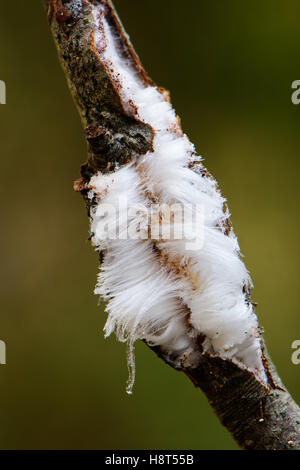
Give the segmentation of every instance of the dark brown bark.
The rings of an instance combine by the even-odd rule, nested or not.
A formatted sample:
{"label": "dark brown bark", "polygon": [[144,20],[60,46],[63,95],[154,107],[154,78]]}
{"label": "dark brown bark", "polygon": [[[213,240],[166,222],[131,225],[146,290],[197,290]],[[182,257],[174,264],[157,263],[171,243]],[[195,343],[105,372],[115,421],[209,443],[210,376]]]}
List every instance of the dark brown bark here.
{"label": "dark brown bark", "polygon": [[[191,379],[195,386],[201,388],[222,423],[231,433],[241,448],[251,450],[300,450],[300,410],[298,406],[284,387],[269,358],[266,366],[269,373],[269,383],[267,388],[253,374],[231,362],[208,354],[202,354],[197,367],[192,369],[174,367],[183,372]],[[172,361],[164,356],[161,351],[155,350],[159,357],[172,366]]]}
{"label": "dark brown bark", "polygon": [[[94,32],[96,27],[91,6],[104,5],[106,18],[117,34],[120,48],[125,59],[130,61],[146,85],[152,84],[135,53],[109,0],[45,0],[49,21],[61,63],[66,75],[72,95],[81,115],[89,151],[87,162],[81,167],[81,179],[75,183],[75,188],[86,197],[84,185],[96,171],[111,171],[117,165],[129,162],[132,157],[144,154],[152,148],[154,131],[151,127],[138,120],[133,103],[132,110],[124,109],[118,87],[110,70],[102,59],[101,54],[95,47]],[[300,410],[289,394],[284,388],[269,358],[263,351],[264,366],[268,377],[268,385],[262,384],[254,374],[230,361],[205,353],[200,354],[197,366],[192,368],[185,366],[183,361],[166,356],[159,348],[151,348],[170,366],[185,373],[197,387],[202,389],[223,424],[231,433],[241,447],[245,449],[300,449]],[[201,344],[195,340],[195,350],[201,352]],[[167,93],[161,88],[161,92],[168,99]]]}

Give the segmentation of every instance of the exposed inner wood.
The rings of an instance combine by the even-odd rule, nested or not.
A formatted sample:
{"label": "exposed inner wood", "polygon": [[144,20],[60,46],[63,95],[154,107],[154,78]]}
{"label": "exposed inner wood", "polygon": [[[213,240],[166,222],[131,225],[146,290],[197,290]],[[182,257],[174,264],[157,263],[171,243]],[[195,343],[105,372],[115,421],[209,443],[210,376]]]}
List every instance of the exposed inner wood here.
{"label": "exposed inner wood", "polygon": [[[88,146],[88,158],[81,168],[81,179],[75,183],[75,189],[81,192],[86,201],[88,210],[90,202],[87,197],[85,184],[96,171],[109,172],[117,166],[129,162],[133,156],[143,155],[153,148],[154,130],[148,125],[138,120],[134,113],[129,113],[124,109],[118,88],[115,83],[95,44],[95,20],[92,13],[92,6],[104,5],[106,19],[116,31],[123,53],[145,83],[153,84],[141,64],[121,24],[113,6],[109,0],[45,0],[50,26],[57,48],[60,61],[64,71],[73,97],[83,123],[84,133]],[[271,361],[264,352],[265,367],[268,373],[269,387],[264,386],[252,373],[230,361],[203,352],[201,348],[201,337],[195,343],[195,347],[201,353],[197,368],[180,368],[205,394],[224,426],[226,426],[241,447],[245,449],[300,449],[300,410],[289,394],[284,388]],[[169,365],[178,369],[177,365],[158,348],[150,348]],[[190,164],[193,169],[200,172],[203,177],[211,177],[202,165],[195,161]],[[230,233],[230,225],[224,216],[224,227],[226,234]],[[180,119],[174,131],[181,134]],[[168,93],[162,88],[161,92],[168,101]],[[190,270],[187,265],[185,275],[191,277]]]}

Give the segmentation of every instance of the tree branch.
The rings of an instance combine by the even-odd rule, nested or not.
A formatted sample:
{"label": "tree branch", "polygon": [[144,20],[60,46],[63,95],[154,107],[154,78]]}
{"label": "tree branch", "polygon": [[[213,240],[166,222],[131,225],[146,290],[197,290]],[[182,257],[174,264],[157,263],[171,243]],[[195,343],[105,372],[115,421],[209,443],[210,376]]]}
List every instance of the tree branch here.
{"label": "tree branch", "polygon": [[[62,66],[65,72],[72,95],[80,113],[88,146],[88,158],[81,168],[81,179],[75,183],[75,189],[81,192],[90,211],[92,202],[88,196],[90,178],[98,172],[109,174],[134,158],[138,159],[153,150],[155,131],[151,125],[140,118],[135,102],[126,101],[122,93],[122,88],[115,65],[110,65],[104,55],[106,45],[103,41],[105,34],[103,20],[110,26],[119,55],[125,63],[131,67],[140,83],[146,88],[155,86],[144,70],[123,28],[111,2],[107,0],[45,0],[49,21]],[[203,347],[204,336],[199,335],[192,340],[192,350],[193,361],[187,360],[187,354],[175,355],[159,346],[147,345],[170,366],[185,373],[197,387],[201,388],[223,424],[230,431],[237,442],[243,449],[300,449],[300,410],[282,384],[268,356],[261,340],[261,354],[262,366],[266,376],[265,382],[248,368]],[[190,165],[191,170],[196,172],[204,178],[211,178],[206,169],[194,159]],[[183,136],[178,119],[173,131],[179,136]],[[165,100],[169,101],[168,93],[162,89],[158,89]],[[224,218],[224,231],[230,233],[229,222]]]}

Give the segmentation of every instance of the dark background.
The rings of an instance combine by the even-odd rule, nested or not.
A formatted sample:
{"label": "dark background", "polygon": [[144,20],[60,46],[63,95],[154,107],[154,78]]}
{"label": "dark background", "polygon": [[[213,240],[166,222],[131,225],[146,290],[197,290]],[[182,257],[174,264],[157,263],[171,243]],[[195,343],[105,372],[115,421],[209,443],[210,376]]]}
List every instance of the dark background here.
{"label": "dark background", "polygon": [[[137,344],[137,379],[132,398],[124,393],[127,374],[124,346],[111,339],[103,340],[104,313],[93,293],[97,270],[97,257],[88,243],[88,222],[83,202],[71,187],[79,175],[79,166],[86,158],[86,148],[79,119],[59,65],[41,0],[1,2],[0,33],[0,79],[7,83],[7,105],[0,105],[1,199],[1,301],[0,338],[7,343],[7,365],[0,366],[0,447],[4,449],[24,448],[119,449],[157,448],[172,449],[236,449],[236,444],[219,423],[201,392],[195,389],[185,376],[169,368],[142,344]],[[231,208],[233,223],[255,285],[254,298],[259,304],[257,310],[271,354],[284,381],[296,399],[300,401],[299,367],[291,363],[291,342],[300,338],[299,302],[299,141],[300,107],[291,103],[291,82],[300,78],[299,29],[300,4],[298,0],[191,1],[171,0],[116,0],[115,5],[147,70],[157,83],[171,90],[172,101],[182,119],[184,129],[205,158],[207,167],[218,180]]]}

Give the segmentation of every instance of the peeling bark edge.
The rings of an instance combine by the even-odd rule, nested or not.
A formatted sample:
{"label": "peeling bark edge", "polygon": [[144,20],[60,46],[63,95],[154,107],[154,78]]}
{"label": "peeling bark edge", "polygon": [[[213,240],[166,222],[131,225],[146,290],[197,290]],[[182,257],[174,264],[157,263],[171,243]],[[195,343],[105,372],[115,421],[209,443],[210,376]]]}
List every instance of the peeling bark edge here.
{"label": "peeling bark edge", "polygon": [[[272,367],[272,379],[275,383],[271,388],[267,388],[257,380],[254,375],[245,369],[240,368],[230,360],[226,360],[203,353],[197,367],[192,369],[187,368],[177,369],[185,373],[198,389],[199,388],[203,391],[221,422],[228,430],[242,449],[249,450],[300,450],[300,409],[288,392],[284,389],[281,381],[265,349],[264,352],[271,370]],[[171,361],[162,355],[158,348],[152,348],[160,358],[172,366]]]}
{"label": "peeling bark edge", "polygon": [[81,190],[92,174],[98,171],[104,172],[113,170],[117,165],[121,165],[129,162],[133,155],[143,155],[152,149],[154,133],[151,127],[138,119],[133,112],[124,109],[118,88],[106,64],[102,59],[95,45],[95,18],[93,17],[92,6],[98,4],[105,5],[108,19],[119,35],[123,54],[137,72],[144,84],[152,84],[133,49],[112,6],[105,0],[96,0],[92,2],[87,0],[45,0],[50,26],[57,47],[59,59],[66,76],[71,93],[80,115],[83,124],[89,152],[88,159],[81,169],[82,178],[77,184],[76,189]]}
{"label": "peeling bark edge", "polygon": [[[107,17],[120,36],[124,53],[142,79],[147,84],[154,84],[144,70],[125,32],[112,4],[109,0],[44,0],[52,33],[56,44],[60,61],[82,120],[89,151],[88,160],[81,168],[81,179],[75,183],[75,189],[85,197],[85,182],[97,171],[107,172],[129,161],[133,155],[142,155],[152,149],[154,132],[151,127],[139,121],[135,116],[124,109],[117,89],[107,69],[95,47],[93,39],[93,23],[90,5],[105,4]],[[300,450],[300,409],[283,386],[266,352],[264,354],[264,361],[269,380],[269,388],[259,382],[253,374],[230,361],[205,353],[201,355],[198,365],[194,368],[180,367],[158,349],[149,347],[170,366],[185,373],[196,386],[202,389],[223,425],[229,430],[242,449],[257,450]],[[167,100],[167,93],[161,89]]]}

